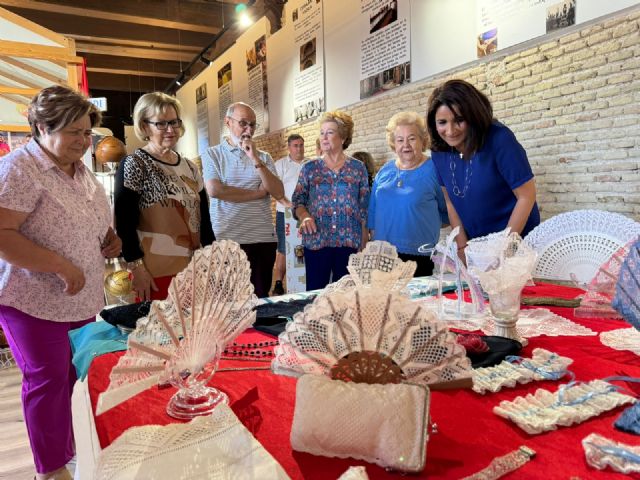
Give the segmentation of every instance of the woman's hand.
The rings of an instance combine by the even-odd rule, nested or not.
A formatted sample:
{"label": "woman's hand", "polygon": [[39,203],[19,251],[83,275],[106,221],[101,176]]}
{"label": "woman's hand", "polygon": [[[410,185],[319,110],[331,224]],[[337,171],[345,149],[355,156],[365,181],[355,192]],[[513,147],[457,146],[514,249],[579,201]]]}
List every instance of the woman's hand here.
{"label": "woman's hand", "polygon": [[317,232],[317,228],[315,220],[310,216],[306,216],[301,222],[299,229],[300,232],[306,234],[310,234],[315,233]]}
{"label": "woman's hand", "polygon": [[64,293],[71,296],[75,295],[83,289],[86,281],[83,271],[76,267],[73,263],[63,257],[59,270],[54,273],[63,281],[65,286]]}
{"label": "woman's hand", "polygon": [[121,255],[122,247],[122,242],[121,240],[110,226],[102,243],[101,254],[106,258],[115,258]]}
{"label": "woman's hand", "polygon": [[131,272],[133,277],[132,282],[132,287],[140,301],[144,301],[151,300],[151,291],[159,291],[153,279],[144,266],[145,265],[140,265]]}

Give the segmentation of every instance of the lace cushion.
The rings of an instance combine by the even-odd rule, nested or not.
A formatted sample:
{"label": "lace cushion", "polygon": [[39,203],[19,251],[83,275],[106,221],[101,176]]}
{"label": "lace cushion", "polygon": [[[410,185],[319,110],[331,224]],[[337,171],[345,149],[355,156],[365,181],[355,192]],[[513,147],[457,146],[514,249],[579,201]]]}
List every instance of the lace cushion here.
{"label": "lace cushion", "polygon": [[294,416],[291,433],[291,445],[294,450],[322,456],[344,458],[350,457],[405,472],[421,472],[425,466],[429,402],[429,390],[425,386],[406,384],[377,384],[347,383],[316,375],[304,375],[298,379]]}

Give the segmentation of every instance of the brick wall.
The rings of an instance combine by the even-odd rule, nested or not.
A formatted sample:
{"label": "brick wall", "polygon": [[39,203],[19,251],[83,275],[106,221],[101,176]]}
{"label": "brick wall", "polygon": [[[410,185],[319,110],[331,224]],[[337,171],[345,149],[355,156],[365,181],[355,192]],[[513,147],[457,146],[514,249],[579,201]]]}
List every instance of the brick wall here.
{"label": "brick wall", "polygon": [[[448,78],[462,78],[474,84],[492,99],[495,117],[512,129],[526,150],[536,178],[539,204],[543,219],[570,210],[591,208],[621,213],[640,221],[640,6],[631,11],[585,27],[554,39],[546,38],[519,48],[515,47],[442,74],[419,81],[343,108],[353,116],[355,124],[354,142],[348,151],[369,150],[379,167],[392,155],[385,141],[385,125],[392,114],[406,109],[425,113],[427,100],[433,88]],[[286,155],[286,136],[295,132],[304,136],[308,157],[314,154],[318,127],[315,122],[308,122],[265,135],[258,139],[259,145],[276,159]]]}

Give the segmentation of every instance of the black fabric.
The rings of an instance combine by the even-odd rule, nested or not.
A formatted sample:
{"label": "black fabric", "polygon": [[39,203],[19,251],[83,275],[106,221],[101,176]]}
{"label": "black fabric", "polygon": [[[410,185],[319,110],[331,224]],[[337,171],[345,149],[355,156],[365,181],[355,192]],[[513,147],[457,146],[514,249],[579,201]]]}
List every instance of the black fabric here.
{"label": "black fabric", "polygon": [[216,239],[212,228],[209,210],[209,197],[204,187],[199,193],[200,203],[200,214],[201,218],[200,229],[200,242],[203,247],[212,244]]}
{"label": "black fabric", "polygon": [[115,326],[123,326],[131,329],[135,329],[137,320],[148,315],[150,310],[151,302],[149,301],[138,303],[130,304],[102,310],[99,315],[107,322]]}
{"label": "black fabric", "polygon": [[127,262],[130,262],[141,258],[145,255],[140,246],[137,230],[140,215],[139,204],[142,195],[124,186],[124,160],[119,165],[115,176],[114,197],[114,215],[116,230],[122,242],[122,255]]}
{"label": "black fabric", "polygon": [[281,333],[286,329],[286,325],[288,321],[292,320],[294,314],[303,310],[305,306],[313,302],[315,295],[305,299],[301,299],[284,302],[268,303],[260,305],[255,308],[257,315],[256,321],[253,326],[257,330],[277,337]]}
{"label": "black fabric", "polygon": [[471,353],[467,352],[467,357],[471,360],[473,368],[489,367],[494,366],[502,362],[508,355],[518,355],[522,349],[522,344],[515,340],[497,336],[480,336],[485,342],[489,348],[489,351],[482,353]]}
{"label": "black fabric", "polygon": [[434,264],[430,257],[426,255],[415,255],[403,253],[398,252],[398,256],[401,260],[405,261],[415,261],[417,265],[416,271],[414,273],[413,277],[431,276],[433,274]]}

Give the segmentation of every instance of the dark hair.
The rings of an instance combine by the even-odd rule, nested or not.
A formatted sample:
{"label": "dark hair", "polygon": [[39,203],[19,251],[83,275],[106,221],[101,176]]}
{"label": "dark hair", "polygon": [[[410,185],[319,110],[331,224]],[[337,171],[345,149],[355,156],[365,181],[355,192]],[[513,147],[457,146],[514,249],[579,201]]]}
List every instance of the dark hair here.
{"label": "dark hair", "polygon": [[369,186],[373,185],[373,180],[375,176],[375,165],[374,160],[371,154],[367,152],[363,151],[357,151],[352,154],[352,157],[362,162],[365,166],[367,170],[368,176]]}
{"label": "dark hair", "polygon": [[448,151],[452,148],[438,135],[435,121],[436,111],[443,105],[449,108],[454,114],[462,117],[467,124],[467,133],[464,145],[465,153],[476,152],[482,147],[493,121],[493,110],[490,100],[481,92],[472,85],[464,80],[455,79],[448,81],[434,89],[429,99],[426,116],[427,126],[430,138],[430,150],[435,151]]}
{"label": "dark hair", "polygon": [[292,134],[288,136],[287,141],[287,145],[288,145],[292,144],[290,143],[296,140],[303,140],[304,143],[304,139],[301,135],[297,134]]}
{"label": "dark hair", "polygon": [[48,133],[54,133],[64,128],[68,125],[78,120],[85,115],[89,116],[92,128],[98,126],[101,120],[101,113],[94,104],[90,102],[82,95],[67,87],[56,85],[45,88],[33,97],[28,109],[28,119],[33,137],[40,138],[39,124],[43,125]]}

